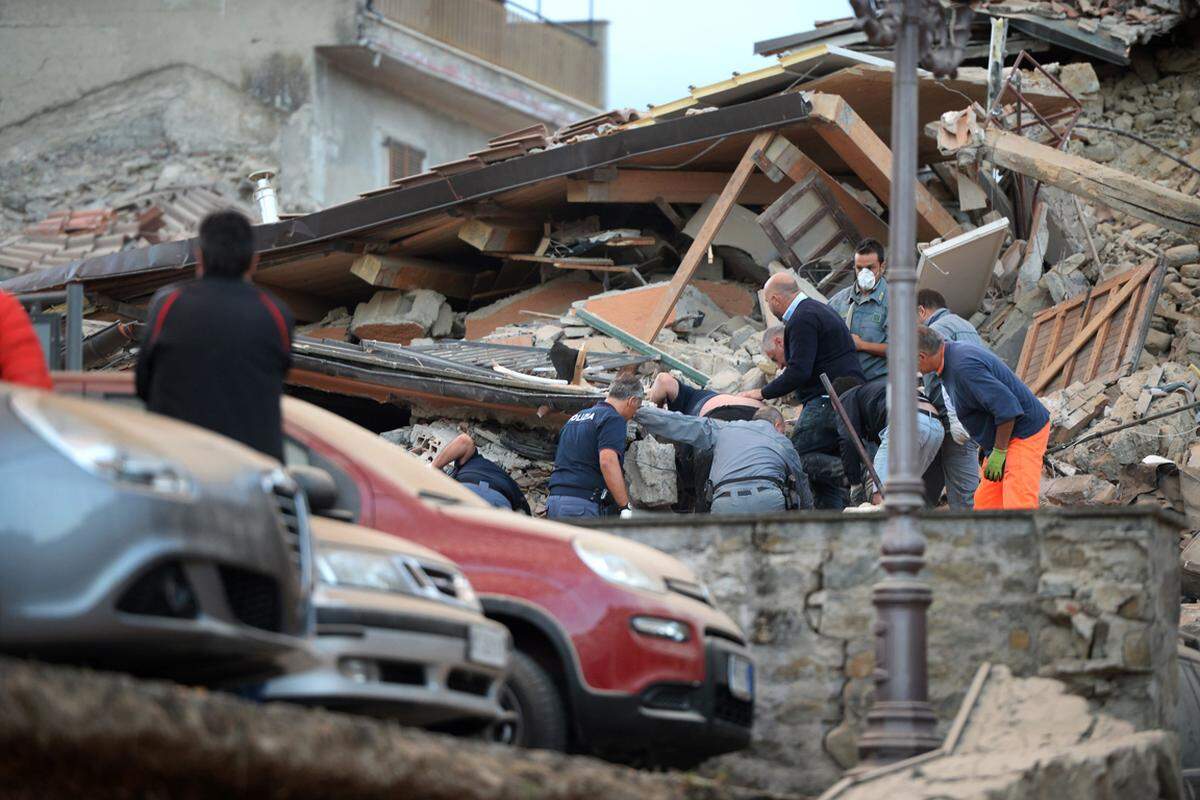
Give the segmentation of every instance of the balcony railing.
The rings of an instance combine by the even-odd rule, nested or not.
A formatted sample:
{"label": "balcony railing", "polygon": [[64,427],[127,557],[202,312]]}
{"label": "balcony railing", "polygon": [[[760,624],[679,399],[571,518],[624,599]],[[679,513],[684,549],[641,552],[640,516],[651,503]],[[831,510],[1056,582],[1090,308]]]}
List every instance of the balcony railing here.
{"label": "balcony railing", "polygon": [[538,18],[530,19],[499,0],[374,0],[373,8],[384,17],[591,105],[602,105],[604,57],[603,48],[587,37],[565,27]]}

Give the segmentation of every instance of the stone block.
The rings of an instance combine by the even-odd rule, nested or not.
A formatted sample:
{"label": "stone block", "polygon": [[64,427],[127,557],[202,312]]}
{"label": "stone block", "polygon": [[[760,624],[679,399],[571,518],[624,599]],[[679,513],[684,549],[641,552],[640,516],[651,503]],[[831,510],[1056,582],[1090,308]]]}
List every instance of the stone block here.
{"label": "stone block", "polygon": [[1088,474],[1077,474],[1072,476],[1057,477],[1042,481],[1041,490],[1042,501],[1051,505],[1062,506],[1101,505],[1109,504],[1117,501],[1117,486],[1096,476]]}
{"label": "stone block", "polygon": [[563,328],[559,326],[550,324],[538,326],[534,333],[534,341],[536,346],[548,348],[552,346],[554,342],[563,337]]}
{"label": "stone block", "polygon": [[739,387],[739,391],[746,391],[756,389],[760,389],[766,384],[766,377],[759,367],[755,366],[748,370],[742,375]]}
{"label": "stone block", "polygon": [[727,369],[719,372],[711,377],[710,381],[706,388],[708,388],[719,393],[730,393],[738,391],[743,376],[737,370]]}
{"label": "stone block", "polygon": [[1100,84],[1092,64],[1085,62],[1063,65],[1059,75],[1059,80],[1065,88],[1077,97],[1084,95],[1094,94],[1100,91]]}
{"label": "stone block", "polygon": [[1183,244],[1169,248],[1163,252],[1168,267],[1175,267],[1187,264],[1194,264],[1200,256],[1200,247],[1195,244]]}
{"label": "stone block", "polygon": [[357,304],[349,330],[359,339],[401,343],[407,345],[414,339],[430,333],[436,328],[448,334],[453,317],[443,295],[430,290],[417,290],[412,292],[390,291],[377,291],[368,302]]}
{"label": "stone block", "polygon": [[651,437],[633,442],[628,451],[625,461],[631,503],[637,508],[666,508],[677,501],[677,477],[674,445],[658,442]]}

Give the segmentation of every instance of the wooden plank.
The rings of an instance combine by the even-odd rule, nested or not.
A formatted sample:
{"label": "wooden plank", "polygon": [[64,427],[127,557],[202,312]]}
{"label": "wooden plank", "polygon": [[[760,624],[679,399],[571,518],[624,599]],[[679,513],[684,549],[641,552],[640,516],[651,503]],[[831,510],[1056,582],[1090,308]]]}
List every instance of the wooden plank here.
{"label": "wooden plank", "polygon": [[711,210],[672,277],[668,290],[653,310],[645,325],[638,332],[641,339],[651,343],[663,326],[683,291],[710,247],[713,238],[724,222],[755,168],[755,159],[758,153],[767,147],[775,135],[774,131],[765,131],[756,135],[727,181]]}
{"label": "wooden plank", "polygon": [[509,260],[516,261],[549,264],[556,266],[567,265],[589,268],[612,267],[615,262],[608,258],[560,257],[526,254],[512,254],[505,257]]}
{"label": "wooden plank", "polygon": [[[820,136],[842,159],[884,204],[890,204],[892,154],[889,148],[840,96],[815,92],[808,96],[813,105],[811,118],[822,122],[814,127]],[[926,241],[937,237],[949,238],[961,232],[957,222],[920,182],[916,181],[913,189],[917,213],[918,235]]]}
{"label": "wooden plank", "polygon": [[1026,335],[1025,343],[1020,354],[1015,372],[1020,377],[1027,374],[1034,355],[1040,333],[1046,323],[1043,319],[1035,318],[1031,323]]}
{"label": "wooden plank", "polygon": [[542,236],[541,227],[519,226],[480,219],[470,219],[457,230],[457,237],[483,253],[521,253],[529,251],[537,245]]}
{"label": "wooden plank", "polygon": [[796,183],[801,183],[812,175],[817,175],[835,199],[841,210],[857,230],[860,236],[874,238],[884,243],[888,242],[888,226],[839,182],[830,175],[784,137],[778,136],[764,152],[759,164],[760,168],[775,167]]}
{"label": "wooden plank", "polygon": [[[720,192],[728,180],[728,172],[711,172],[620,169],[613,180],[597,181],[569,178],[567,182],[567,201],[574,203],[655,203],[659,197],[668,203],[702,204],[712,195]],[[778,198],[787,187],[771,181],[766,175],[755,175],[748,181],[740,200],[745,205],[768,205]]]}
{"label": "wooden plank", "polygon": [[1200,238],[1200,198],[1190,196],[1106,165],[1034,142],[1027,138],[992,127],[983,130],[984,140],[976,149],[978,156],[994,164],[1109,207],[1182,234],[1192,239]]}
{"label": "wooden plank", "polygon": [[666,199],[659,195],[653,199],[653,202],[661,212],[668,220],[676,230],[682,230],[685,226],[685,221],[675,210]]}
{"label": "wooden plank", "polygon": [[[1084,345],[1094,340],[1096,334],[1117,310],[1154,271],[1154,264],[1140,268],[1115,295],[1110,289],[1108,300],[1103,309],[1091,319],[1066,348],[1056,356],[1050,364],[1043,368],[1040,375],[1030,388],[1036,394],[1040,394],[1053,379]],[[1093,349],[1099,349],[1094,342]]]}
{"label": "wooden plank", "polygon": [[457,299],[469,299],[481,277],[494,274],[490,271],[481,272],[445,263],[410,257],[368,255],[359,256],[350,267],[350,272],[372,286],[397,290],[431,289],[449,297]]}
{"label": "wooden plank", "polygon": [[684,362],[650,344],[633,334],[587,311],[581,307],[575,307],[574,314],[595,329],[618,340],[640,353],[657,357],[663,363],[679,371],[690,380],[702,388],[709,382],[710,378]]}

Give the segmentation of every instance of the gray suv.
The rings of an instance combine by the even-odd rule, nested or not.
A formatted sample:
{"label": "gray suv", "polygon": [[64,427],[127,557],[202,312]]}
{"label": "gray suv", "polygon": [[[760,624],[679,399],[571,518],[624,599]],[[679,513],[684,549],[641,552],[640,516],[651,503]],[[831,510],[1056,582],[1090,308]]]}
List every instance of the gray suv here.
{"label": "gray suv", "polygon": [[308,651],[302,638],[312,629],[312,561],[308,513],[303,493],[277,462],[216,434],[147,412],[0,383],[0,630],[0,652],[64,661],[213,686],[239,684],[279,673],[282,656]]}

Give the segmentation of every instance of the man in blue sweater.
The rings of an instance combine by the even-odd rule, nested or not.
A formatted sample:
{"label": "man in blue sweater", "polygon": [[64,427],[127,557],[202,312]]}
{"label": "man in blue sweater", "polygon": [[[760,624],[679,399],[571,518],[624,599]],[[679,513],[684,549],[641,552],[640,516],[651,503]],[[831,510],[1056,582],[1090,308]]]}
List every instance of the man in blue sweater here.
{"label": "man in blue sweater", "polygon": [[1049,414],[1037,398],[1001,360],[985,348],[962,342],[946,342],[938,332],[926,326],[918,326],[918,362],[921,373],[937,372],[962,424],[987,455],[982,470],[981,481],[974,498],[975,510],[1038,508],[1042,462],[1049,435]]}
{"label": "man in blue sweater", "polygon": [[[835,412],[820,380],[820,375],[825,372],[831,381],[845,376],[866,383],[852,336],[843,319],[830,307],[803,294],[791,273],[781,272],[772,276],[764,286],[764,297],[771,312],[784,321],[782,359],[784,368],[773,380],[761,389],[742,392],[743,396],[759,400],[766,400],[793,395],[796,402],[804,404],[791,439],[800,456],[819,453],[837,458],[840,454]],[[818,508],[844,508],[848,499],[843,488],[834,498],[821,491],[819,481],[813,480]]]}

